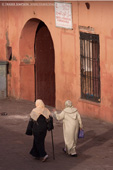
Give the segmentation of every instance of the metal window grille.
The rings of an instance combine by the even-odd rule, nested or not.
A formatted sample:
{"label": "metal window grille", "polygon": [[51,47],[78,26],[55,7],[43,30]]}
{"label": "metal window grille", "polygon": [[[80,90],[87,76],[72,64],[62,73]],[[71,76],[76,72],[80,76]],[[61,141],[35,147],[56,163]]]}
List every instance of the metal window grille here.
{"label": "metal window grille", "polygon": [[100,102],[100,66],[99,49],[99,36],[95,34],[92,34],[80,32],[80,60],[81,78],[81,98],[97,102]]}

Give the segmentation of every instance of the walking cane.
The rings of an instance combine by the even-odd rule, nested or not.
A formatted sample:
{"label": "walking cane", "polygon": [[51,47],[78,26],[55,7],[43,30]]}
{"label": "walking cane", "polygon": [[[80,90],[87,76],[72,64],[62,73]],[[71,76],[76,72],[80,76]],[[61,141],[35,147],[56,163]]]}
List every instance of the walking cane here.
{"label": "walking cane", "polygon": [[54,146],[53,135],[53,131],[51,129],[51,134],[52,142],[52,146],[53,156],[54,161],[55,159]]}

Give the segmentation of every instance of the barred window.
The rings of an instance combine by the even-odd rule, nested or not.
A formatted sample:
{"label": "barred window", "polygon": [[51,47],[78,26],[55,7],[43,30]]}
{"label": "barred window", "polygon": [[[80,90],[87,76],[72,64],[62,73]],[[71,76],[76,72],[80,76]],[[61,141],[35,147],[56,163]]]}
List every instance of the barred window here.
{"label": "barred window", "polygon": [[97,102],[100,102],[100,65],[99,48],[99,35],[86,33],[80,32],[80,60],[81,78],[81,98]]}

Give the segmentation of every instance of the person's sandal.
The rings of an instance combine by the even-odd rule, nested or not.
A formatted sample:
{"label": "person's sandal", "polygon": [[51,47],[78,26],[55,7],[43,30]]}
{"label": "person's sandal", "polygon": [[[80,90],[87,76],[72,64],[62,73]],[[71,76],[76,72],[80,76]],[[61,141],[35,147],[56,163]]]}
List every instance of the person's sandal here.
{"label": "person's sandal", "polygon": [[44,162],[48,159],[48,155],[45,155],[42,160],[42,162]]}
{"label": "person's sandal", "polygon": [[72,157],[78,157],[78,155],[77,154],[73,154],[73,155],[70,156]]}

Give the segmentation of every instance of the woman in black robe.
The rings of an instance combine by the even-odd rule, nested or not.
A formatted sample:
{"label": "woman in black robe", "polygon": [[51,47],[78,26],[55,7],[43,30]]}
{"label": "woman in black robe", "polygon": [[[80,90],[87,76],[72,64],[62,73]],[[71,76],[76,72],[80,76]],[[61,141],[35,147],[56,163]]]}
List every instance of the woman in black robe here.
{"label": "woman in black robe", "polygon": [[30,118],[26,132],[27,135],[32,135],[33,133],[34,138],[33,142],[33,146],[30,152],[31,155],[36,158],[39,159],[41,158],[43,162],[47,160],[48,156],[45,150],[45,139],[47,132],[48,128],[48,124],[51,120],[51,127],[50,131],[51,130],[53,129],[53,125],[52,118],[50,115],[50,111],[46,108],[42,100],[38,99],[35,104],[36,104],[36,108],[34,108],[30,114]]}

